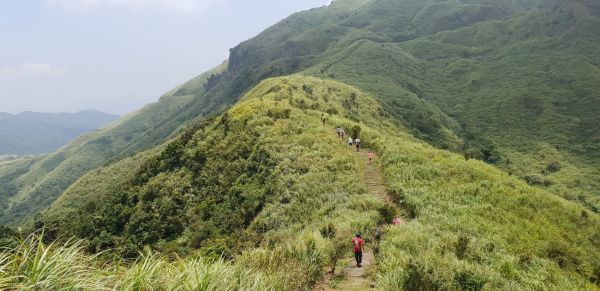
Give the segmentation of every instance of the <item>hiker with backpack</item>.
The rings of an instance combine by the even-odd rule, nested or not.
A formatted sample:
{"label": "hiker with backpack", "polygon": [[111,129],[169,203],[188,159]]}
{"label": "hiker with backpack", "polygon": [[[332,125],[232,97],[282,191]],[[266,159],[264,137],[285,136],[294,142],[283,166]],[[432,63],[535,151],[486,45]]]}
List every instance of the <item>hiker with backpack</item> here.
{"label": "hiker with backpack", "polygon": [[349,137],[348,141],[348,145],[351,146],[353,145],[353,141],[352,137]]}
{"label": "hiker with backpack", "polygon": [[360,151],[360,142],[361,142],[359,138],[357,137],[354,142],[354,143],[356,147],[357,152]]}
{"label": "hiker with backpack", "polygon": [[342,130],[340,126],[337,126],[336,128],[336,132],[338,136],[338,138],[342,136],[341,135]]}
{"label": "hiker with backpack", "polygon": [[356,262],[357,262],[357,267],[362,267],[362,257],[364,249],[364,241],[361,237],[361,233],[359,231],[354,238],[352,240],[353,249]]}
{"label": "hiker with backpack", "polygon": [[343,142],[345,136],[345,132],[343,128],[341,128],[341,138]]}

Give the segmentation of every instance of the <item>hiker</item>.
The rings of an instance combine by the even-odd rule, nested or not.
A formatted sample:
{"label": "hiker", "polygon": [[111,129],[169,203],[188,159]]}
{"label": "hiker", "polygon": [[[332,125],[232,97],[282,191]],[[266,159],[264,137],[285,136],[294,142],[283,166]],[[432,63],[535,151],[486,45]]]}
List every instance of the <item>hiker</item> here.
{"label": "hiker", "polygon": [[354,142],[358,153],[359,150],[360,152],[360,142],[361,142],[359,138],[357,137]]}
{"label": "hiker", "polygon": [[374,155],[372,152],[372,151],[369,150],[368,156],[369,164],[370,166],[372,163],[372,162]]}
{"label": "hiker", "polygon": [[345,134],[345,132],[343,128],[341,128],[341,139],[344,140]]}
{"label": "hiker", "polygon": [[341,137],[342,130],[340,126],[337,126],[336,128],[336,132],[338,136],[338,138]]}
{"label": "hiker", "polygon": [[351,146],[353,145],[353,141],[352,137],[349,137],[348,141],[348,145]]}
{"label": "hiker", "polygon": [[404,223],[404,222],[401,218],[397,217],[396,216],[393,220],[392,224],[395,225],[403,225]]}
{"label": "hiker", "polygon": [[353,239],[352,238],[353,249],[355,257],[357,263],[357,267],[363,267],[361,266],[362,260],[362,256],[364,249],[364,242],[362,238],[361,239],[361,234],[359,231]]}

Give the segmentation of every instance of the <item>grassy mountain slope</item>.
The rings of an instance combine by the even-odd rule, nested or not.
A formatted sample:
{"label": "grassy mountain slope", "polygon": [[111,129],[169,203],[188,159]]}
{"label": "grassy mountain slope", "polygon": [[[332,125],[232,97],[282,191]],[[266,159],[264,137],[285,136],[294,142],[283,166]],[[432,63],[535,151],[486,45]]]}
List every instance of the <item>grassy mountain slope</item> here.
{"label": "grassy mountain slope", "polygon": [[348,31],[304,72],[316,76],[341,80],[374,94],[395,118],[402,121],[415,135],[440,147],[463,152],[467,156],[486,160],[535,185],[549,188],[553,192],[582,204],[597,212],[600,206],[600,181],[597,174],[599,167],[597,144],[599,119],[594,109],[599,107],[596,86],[600,84],[597,66],[600,49],[598,5],[592,1],[473,1],[469,3],[413,1],[374,1],[349,15],[341,24],[355,28]]}
{"label": "grassy mountain slope", "polygon": [[551,191],[580,202],[597,211],[600,206],[600,179],[597,174],[600,164],[598,144],[600,118],[596,111],[600,106],[600,72],[597,67],[600,61],[600,4],[583,1],[566,1],[550,10],[541,10],[500,22],[489,22],[400,44],[400,47],[423,62],[426,92],[422,97],[435,103],[462,124],[468,142],[488,141],[498,147],[502,157],[491,157],[494,163],[534,184],[548,186]]}
{"label": "grassy mountain slope", "polygon": [[0,113],[0,154],[17,154],[21,155],[47,153],[52,152],[82,134],[105,126],[118,119],[118,116],[90,110],[73,113],[45,113],[25,112],[14,115],[5,113]]}
{"label": "grassy mountain slope", "polygon": [[[87,239],[92,252],[114,247],[124,255],[148,245],[167,253],[175,250],[181,254],[226,255],[235,266],[264,277],[275,287],[293,289],[311,286],[346,253],[348,240],[356,230],[364,231],[370,244],[374,230],[387,211],[382,202],[366,195],[358,156],[335,136],[333,129],[338,124],[349,130],[359,125],[364,145],[379,152],[390,193],[412,218],[405,227],[386,227],[378,257],[378,286],[383,289],[409,289],[424,285],[432,289],[570,289],[598,289],[600,271],[599,216],[578,205],[535,188],[487,164],[434,148],[400,131],[372,97],[352,87],[335,82],[300,76],[265,80],[223,115],[197,123],[160,148],[87,175],[67,191],[45,214],[45,227],[60,230],[55,235],[76,235]],[[166,284],[171,279],[157,275],[156,282]]]}
{"label": "grassy mountain slope", "polygon": [[[208,104],[208,98],[204,98],[204,83],[212,74],[225,70],[225,64],[196,78],[163,96],[157,103],[149,105],[139,111],[126,116],[109,127],[81,136],[57,152],[44,157],[27,160],[0,166],[0,200],[5,205],[0,212],[0,222],[8,224],[20,224],[32,219],[35,214],[47,207],[74,182],[88,171],[110,162],[157,145],[166,139],[188,120],[207,114],[212,110],[218,110],[219,103]],[[190,111],[192,104],[204,104],[205,108],[194,115],[182,116],[182,112]]]}

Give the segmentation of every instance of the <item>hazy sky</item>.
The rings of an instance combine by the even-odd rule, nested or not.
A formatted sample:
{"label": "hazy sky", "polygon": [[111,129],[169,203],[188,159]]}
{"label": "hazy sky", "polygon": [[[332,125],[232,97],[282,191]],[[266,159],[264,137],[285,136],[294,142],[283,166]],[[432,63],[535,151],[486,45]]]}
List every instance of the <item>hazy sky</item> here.
{"label": "hazy sky", "polygon": [[47,112],[72,112],[84,109],[95,109],[111,113],[125,114],[156,100],[166,91],[216,65],[227,58],[229,49],[244,40],[250,38],[294,12],[324,5],[330,0],[0,0],[0,112],[42,111]]}

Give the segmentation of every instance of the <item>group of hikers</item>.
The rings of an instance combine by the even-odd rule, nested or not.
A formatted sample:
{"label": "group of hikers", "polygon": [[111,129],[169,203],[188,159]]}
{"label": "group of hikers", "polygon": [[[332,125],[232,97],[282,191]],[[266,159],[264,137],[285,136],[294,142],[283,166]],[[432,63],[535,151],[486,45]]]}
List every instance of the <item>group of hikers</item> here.
{"label": "group of hikers", "polygon": [[[351,146],[355,146],[357,152],[360,152],[361,146],[361,141],[359,137],[358,138],[358,134],[354,140],[350,135],[348,138],[348,145]],[[344,140],[346,135],[345,131],[341,126],[337,126],[336,128],[336,132],[339,138],[343,139]],[[371,164],[374,157],[374,156],[373,152],[369,150],[368,155],[369,164]]]}
{"label": "group of hikers", "polygon": [[[361,141],[359,137],[357,135],[354,140],[351,136],[348,136],[348,145],[351,146],[355,146],[357,151],[360,151],[361,145]],[[343,128],[339,126],[336,127],[336,132],[339,138],[340,137],[343,141],[346,135],[346,134]]]}
{"label": "group of hikers", "polygon": [[[360,232],[358,232],[352,240],[353,249],[354,255],[356,262],[358,268],[362,267],[362,260],[364,248],[365,243]],[[348,146],[355,146],[357,151],[360,151],[361,145],[361,140],[357,135],[354,140],[350,135],[348,138]],[[337,125],[336,130],[338,137],[344,140],[346,136],[346,134],[343,128]],[[404,221],[399,217],[395,217],[392,222],[392,225],[403,225]],[[367,156],[370,165],[371,164],[375,155],[370,149]]]}

